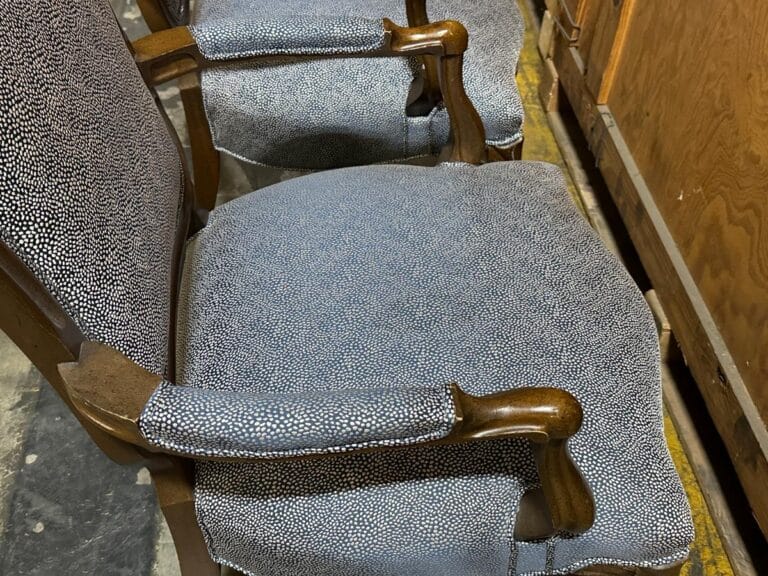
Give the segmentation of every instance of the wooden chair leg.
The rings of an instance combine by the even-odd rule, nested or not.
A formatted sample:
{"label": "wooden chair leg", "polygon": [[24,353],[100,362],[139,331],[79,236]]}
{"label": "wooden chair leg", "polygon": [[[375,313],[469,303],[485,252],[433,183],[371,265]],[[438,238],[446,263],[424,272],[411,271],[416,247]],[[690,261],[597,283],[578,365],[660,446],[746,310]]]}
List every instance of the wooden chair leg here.
{"label": "wooden chair leg", "polygon": [[218,191],[220,172],[220,158],[219,153],[214,147],[211,133],[204,107],[199,78],[193,74],[189,74],[178,79],[178,84],[183,104],[188,131],[192,155],[195,194],[197,206],[210,211],[215,207]]}
{"label": "wooden chair leg", "polygon": [[220,566],[211,559],[195,514],[193,486],[193,467],[192,462],[174,458],[164,458],[155,462],[150,463],[149,467],[160,505],[162,511],[169,527],[177,553],[182,576],[220,576],[221,572]]}

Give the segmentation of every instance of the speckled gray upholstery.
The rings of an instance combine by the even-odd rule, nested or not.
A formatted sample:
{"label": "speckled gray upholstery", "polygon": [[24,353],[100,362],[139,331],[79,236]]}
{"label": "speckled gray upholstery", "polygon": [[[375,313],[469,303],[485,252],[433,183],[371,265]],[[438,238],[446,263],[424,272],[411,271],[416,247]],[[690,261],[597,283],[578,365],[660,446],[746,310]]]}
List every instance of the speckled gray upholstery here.
{"label": "speckled gray upholstery", "polygon": [[178,151],[125,46],[108,4],[97,0],[62,2],[56,0],[0,1],[0,237],[41,280],[88,338],[110,344],[155,373],[165,373],[170,312],[172,248],[182,185],[182,172]]}
{"label": "speckled gray upholstery", "polygon": [[[345,169],[294,179],[231,202],[213,212],[208,225],[188,246],[178,328],[180,381],[189,386],[259,399],[266,395],[301,403],[296,422],[288,410],[275,426],[305,429],[313,406],[316,418],[323,418],[321,397],[347,391],[380,390],[383,395],[419,386],[428,391],[455,381],[472,394],[548,384],[570,390],[583,404],[586,421],[569,446],[595,494],[598,517],[586,535],[527,544],[512,539],[519,496],[537,482],[528,445],[512,441],[367,454],[340,455],[330,459],[233,465],[208,462],[197,466],[197,509],[213,557],[257,575],[521,575],[561,573],[596,562],[636,565],[661,565],[685,558],[692,533],[688,506],[665,444],[662,426],[658,347],[654,323],[641,295],[619,263],[608,253],[572,204],[557,168],[544,164],[515,162],[430,168],[390,166]],[[264,451],[256,409],[229,433],[228,442]],[[182,400],[172,408],[173,418],[191,421],[168,428],[159,442],[175,438],[173,430],[209,429],[211,416],[200,418],[194,402],[185,410]],[[377,411],[362,403],[355,413],[361,431],[376,425]],[[335,448],[347,435],[348,418],[342,416],[336,431],[326,430],[326,446]],[[214,454],[221,437],[200,434],[197,446]],[[430,405],[435,422],[446,416],[439,402]],[[403,403],[403,420],[410,421],[408,404]]]}
{"label": "speckled gray upholstery", "polygon": [[356,17],[335,17],[310,15],[277,18],[267,17],[257,19],[233,18],[210,21],[191,27],[201,52],[210,60],[222,60],[262,55],[341,54],[363,54],[376,51],[384,47],[386,36],[382,20]]}
{"label": "speckled gray upholstery", "polygon": [[435,440],[446,436],[455,425],[455,412],[451,391],[447,385],[407,386],[396,388],[358,388],[309,390],[299,393],[284,393],[280,390],[258,393],[180,386],[164,382],[153,394],[142,413],[140,425],[144,437],[156,446],[195,456],[249,458],[264,458],[336,453],[383,446],[400,446]]}
{"label": "speckled gray upholstery", "polygon": [[[403,159],[437,153],[448,138],[448,118],[445,109],[435,110],[427,117],[408,118],[405,114],[406,99],[415,71],[415,62],[404,58],[302,58],[284,56],[267,58],[256,63],[232,63],[204,70],[202,80],[205,104],[216,147],[238,157],[266,165],[296,168],[318,169]],[[406,26],[405,0],[333,0],[269,2],[262,0],[198,0],[192,16],[193,33],[209,55],[232,53],[274,53],[282,40],[289,53],[301,53],[304,46],[336,48],[345,53],[350,46],[375,45],[376,20],[386,17]],[[523,20],[514,0],[427,0],[430,20],[453,19],[463,22],[470,33],[470,46],[466,56],[465,75],[466,88],[484,121],[489,144],[508,148],[522,139],[523,108],[515,82],[516,66],[523,39]],[[316,22],[327,22],[337,18],[336,32],[319,37]],[[274,25],[291,21],[296,24],[279,29]]]}
{"label": "speckled gray upholstery", "polygon": [[[266,456],[347,449],[346,443],[403,443],[444,435],[455,416],[448,408],[446,383],[456,380],[471,394],[541,384],[569,389],[584,404],[585,424],[569,445],[595,496],[597,521],[586,535],[525,544],[512,538],[520,496],[538,481],[527,443],[513,440],[342,454],[303,460],[266,459],[247,465],[199,462],[196,477],[197,517],[214,558],[260,576],[481,576],[559,573],[594,562],[655,566],[683,558],[692,535],[687,503],[665,445],[662,427],[658,351],[653,323],[637,289],[570,204],[562,179],[553,166],[514,162],[475,167],[457,164],[431,169],[402,166],[368,167],[326,172],[264,189],[214,211],[207,227],[189,242],[178,317],[178,387],[162,384],[142,415],[141,428],[150,441],[200,454],[246,453]],[[88,337],[117,348],[149,370],[162,374],[166,367],[173,273],[171,263],[182,181],[181,160],[152,97],[140,79],[107,4],[99,0],[0,2],[0,239],[28,266]]]}

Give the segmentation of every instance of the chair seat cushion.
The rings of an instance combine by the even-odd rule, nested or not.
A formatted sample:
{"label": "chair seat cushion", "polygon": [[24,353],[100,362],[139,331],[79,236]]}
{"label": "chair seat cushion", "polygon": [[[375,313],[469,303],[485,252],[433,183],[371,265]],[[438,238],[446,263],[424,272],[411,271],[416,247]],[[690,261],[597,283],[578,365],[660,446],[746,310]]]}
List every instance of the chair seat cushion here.
{"label": "chair seat cushion", "polygon": [[197,465],[196,496],[198,518],[215,560],[261,576],[284,575],[489,575],[561,573],[594,563],[656,566],[684,559],[692,536],[690,512],[663,436],[658,347],[654,323],[640,293],[618,261],[608,253],[573,205],[558,169],[547,164],[514,162],[474,166],[455,164],[429,168],[409,166],[361,167],[318,173],[260,190],[214,210],[207,226],[189,243],[180,300],[178,377],[185,385],[244,394],[322,394],[354,389],[378,390],[457,383],[473,395],[544,384],[569,390],[583,404],[584,424],[568,446],[596,496],[596,523],[586,534],[533,543],[515,542],[513,533],[520,496],[538,482],[528,444],[517,440],[486,441],[457,446],[411,447],[386,452],[352,453],[302,460],[267,460],[247,465],[204,462]]}
{"label": "chair seat cushion", "polygon": [[[416,60],[404,58],[297,58],[293,56],[272,56],[248,63],[224,64],[205,70],[201,77],[205,106],[216,147],[240,158],[262,164],[289,168],[318,169],[399,160],[437,153],[448,139],[449,125],[446,109],[436,109],[426,117],[406,117],[405,110],[408,93],[416,70]],[[465,58],[465,85],[485,124],[489,145],[511,147],[522,139],[523,108],[515,82],[516,67],[523,40],[523,19],[514,0],[441,0],[427,3],[431,21],[454,19],[463,22],[470,34],[470,45]],[[219,51],[230,37],[235,52],[243,52],[242,40],[228,32],[233,21],[286,22],[291,16],[304,26],[285,26],[285,31],[303,30],[301,39],[286,39],[287,47],[307,36],[306,21],[338,18],[343,22],[356,18],[389,18],[401,25],[407,25],[404,0],[317,0],[310,2],[266,2],[262,0],[198,0],[192,16],[193,29],[205,30],[205,41],[215,37]],[[268,49],[274,51],[274,39],[270,38]]]}

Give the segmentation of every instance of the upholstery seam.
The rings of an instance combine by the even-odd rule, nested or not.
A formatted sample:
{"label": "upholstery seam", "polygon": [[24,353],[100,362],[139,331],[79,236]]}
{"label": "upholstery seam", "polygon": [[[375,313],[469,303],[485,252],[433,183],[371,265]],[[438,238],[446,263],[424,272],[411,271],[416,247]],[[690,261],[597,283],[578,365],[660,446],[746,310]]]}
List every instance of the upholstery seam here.
{"label": "upholstery seam", "polygon": [[[591,558],[569,565],[569,567],[552,572],[544,572],[540,571],[523,573],[516,576],[541,576],[567,575],[573,571],[585,567],[601,564],[606,564],[628,567],[661,567],[674,564],[687,558],[689,554],[689,550],[686,546],[684,557],[680,558],[678,554],[671,556],[661,558],[656,561],[633,563],[626,561],[604,558]],[[246,569],[236,563],[226,560],[219,554],[209,547],[213,560],[218,563],[229,567],[239,571],[249,576],[257,576],[256,573]],[[203,529],[207,535],[207,529]],[[511,573],[507,576],[515,576]],[[573,568],[578,565],[579,567]]]}
{"label": "upholstery seam", "polygon": [[568,575],[576,571],[586,567],[602,564],[606,564],[615,566],[652,568],[672,565],[683,561],[689,556],[690,550],[689,545],[669,555],[650,560],[634,561],[629,561],[616,558],[602,557],[592,557],[577,561],[561,568],[549,570],[526,572],[516,575],[519,576],[553,576]]}
{"label": "upholstery seam", "polygon": [[195,464],[195,484],[193,490],[195,512],[195,516],[205,540],[209,555],[214,561],[220,564],[222,563],[219,559],[221,555],[217,550],[214,543],[214,539],[211,534],[207,526],[206,521],[202,519],[203,515],[202,508],[198,506],[198,487],[196,479],[197,475],[197,464]]}
{"label": "upholstery seam", "polygon": [[356,168],[370,166],[385,166],[394,163],[402,163],[422,158],[434,157],[434,154],[418,154],[402,158],[395,158],[383,160],[374,163],[362,164],[356,164],[348,166],[344,166],[328,168],[300,168],[278,165],[280,164],[270,164],[263,162],[252,160],[240,154],[233,152],[226,147],[217,145],[214,140],[214,147],[220,152],[226,153],[236,159],[252,165],[274,169],[299,173],[303,175],[332,170],[339,170],[349,168]]}
{"label": "upholstery seam", "polygon": [[198,457],[211,458],[231,457],[235,458],[278,459],[286,457],[296,457],[305,455],[338,454],[362,449],[395,446],[405,446],[443,438],[449,433],[455,423],[453,422],[448,426],[443,425],[441,429],[423,435],[388,439],[379,439],[342,445],[331,446],[324,448],[311,448],[266,452],[258,452],[248,451],[236,452],[230,449],[223,450],[218,453],[202,449],[189,447],[177,442],[167,441],[160,441],[145,435],[144,426],[140,429],[146,441],[155,446],[168,449]]}

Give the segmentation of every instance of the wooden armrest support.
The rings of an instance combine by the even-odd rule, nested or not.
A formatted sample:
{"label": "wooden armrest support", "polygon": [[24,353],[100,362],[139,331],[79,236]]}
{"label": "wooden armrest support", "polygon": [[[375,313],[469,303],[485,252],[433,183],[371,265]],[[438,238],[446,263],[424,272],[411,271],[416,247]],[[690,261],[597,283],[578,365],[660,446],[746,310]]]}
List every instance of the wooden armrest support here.
{"label": "wooden armrest support", "polygon": [[[567,452],[566,441],[580,429],[583,411],[576,399],[566,391],[553,388],[532,388],[513,390],[482,397],[467,395],[456,384],[452,388],[457,423],[448,436],[431,444],[455,443],[497,438],[518,437],[530,440],[533,446],[547,514],[545,531],[564,531],[580,534],[590,528],[594,519],[594,504],[590,490]],[[77,362],[60,364],[58,369],[73,405],[81,417],[112,436],[150,452],[165,452],[145,441],[139,429],[139,419],[144,407],[163,378],[145,370],[112,348],[95,342],[84,342]],[[221,458],[221,460],[241,462],[239,458]]]}
{"label": "wooden armrest support", "polygon": [[468,33],[461,23],[449,20],[421,25],[414,27],[400,27],[387,18],[383,20],[385,31],[389,37],[381,55],[388,56],[422,55],[427,54],[449,56],[462,56],[468,47]]}
{"label": "wooden armrest support", "polygon": [[[414,98],[408,103],[407,108],[409,115],[420,116],[428,114],[442,99],[439,81],[439,69],[438,62],[432,57],[421,58],[424,66],[420,89],[414,94]],[[427,25],[429,21],[426,5],[426,0],[406,0],[406,12],[409,27],[414,27]]]}
{"label": "wooden armrest support", "polygon": [[455,384],[453,390],[458,422],[445,442],[510,437],[521,437],[531,440],[544,498],[550,515],[548,530],[558,532],[583,533],[592,526],[594,519],[594,503],[590,489],[567,451],[566,441],[580,429],[583,415],[580,404],[569,392],[560,389],[541,387],[512,390],[486,396],[478,397],[466,394]]}
{"label": "wooden armrest support", "polygon": [[409,27],[421,26],[429,23],[429,21],[426,4],[426,0],[405,0],[407,18]]}
{"label": "wooden armrest support", "polygon": [[188,27],[182,26],[158,31],[134,41],[131,46],[135,61],[147,85],[154,86],[175,79],[188,73],[197,71],[205,66],[205,59],[200,52],[196,41]]}
{"label": "wooden armrest support", "polygon": [[154,451],[142,436],[137,423],[144,407],[163,378],[146,370],[113,348],[96,342],[86,341],[81,345],[78,362],[58,364],[58,371],[65,385],[69,397],[76,410],[98,428],[119,439],[149,451]]}
{"label": "wooden armrest support", "polygon": [[[196,41],[189,28],[184,26],[162,30],[136,40],[131,46],[135,60],[145,80],[149,85],[157,85],[202,68],[217,65],[221,60],[210,61],[200,51]],[[384,47],[376,53],[364,52],[360,56],[408,56],[425,55],[462,56],[468,45],[468,34],[461,23],[449,20],[413,27],[401,27],[384,18],[383,22],[386,38]],[[261,58],[260,56],[246,56],[237,59],[242,60]],[[308,58],[313,55],[305,54]]]}
{"label": "wooden armrest support", "polygon": [[[384,18],[383,23],[386,35],[385,46],[375,53],[366,52],[359,55],[371,57],[414,56],[425,55],[437,58],[437,73],[441,95],[450,116],[453,144],[448,154],[442,160],[480,164],[487,160],[485,145],[485,133],[482,121],[465,91],[463,81],[463,56],[468,44],[468,34],[461,23],[453,21],[444,21],[413,27],[401,27]],[[203,56],[188,27],[177,27],[160,31],[142,38],[132,43],[132,50],[138,67],[147,84],[154,86],[207,67],[219,65],[222,61],[210,61]],[[258,56],[247,56],[240,59],[258,59]]]}

